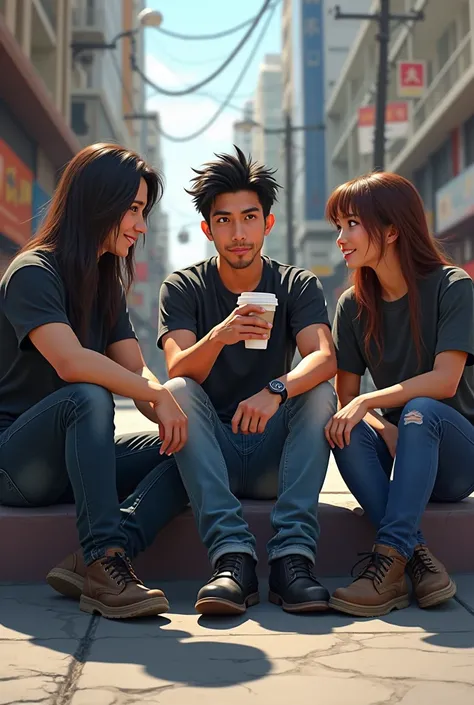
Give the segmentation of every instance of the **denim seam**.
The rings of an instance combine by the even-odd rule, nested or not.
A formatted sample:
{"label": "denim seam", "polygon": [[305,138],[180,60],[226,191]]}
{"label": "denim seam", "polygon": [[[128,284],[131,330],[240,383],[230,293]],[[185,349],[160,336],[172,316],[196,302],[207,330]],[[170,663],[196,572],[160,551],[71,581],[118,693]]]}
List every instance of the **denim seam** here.
{"label": "denim seam", "polygon": [[44,413],[55,407],[68,401],[75,403],[73,397],[68,397],[65,399],[61,399],[55,402],[49,406],[43,409],[33,416],[25,421],[22,425],[17,428],[12,432],[8,435],[9,427],[4,432],[6,437],[4,438],[2,433],[2,443],[0,443],[0,451],[4,445],[20,431],[26,426]]}
{"label": "denim seam", "polygon": [[25,497],[16,484],[7,472],[7,471],[2,468],[0,468],[0,473],[4,475],[7,479],[7,481],[11,483],[20,496],[23,500],[29,507],[33,506]]}
{"label": "denim seam", "polygon": [[161,472],[147,485],[136,499],[131,508],[120,522],[121,526],[125,526],[130,518],[135,515],[136,511],[149,492],[162,477],[164,473],[169,469],[165,462],[165,467],[161,468]]}
{"label": "denim seam", "polygon": [[71,401],[73,406],[75,419],[74,432],[74,446],[77,466],[83,492],[85,506],[89,532],[87,538],[91,540],[93,544],[93,548],[90,553],[92,558],[96,559],[101,556],[97,555],[98,550],[92,530],[90,515],[90,511],[81,470],[79,461],[77,443],[77,406],[75,400],[69,397],[66,401]]}
{"label": "denim seam", "polygon": [[136,454],[144,452],[147,452],[151,450],[156,450],[156,449],[149,447],[147,448],[142,448],[126,452],[120,455],[120,459],[129,457]]}

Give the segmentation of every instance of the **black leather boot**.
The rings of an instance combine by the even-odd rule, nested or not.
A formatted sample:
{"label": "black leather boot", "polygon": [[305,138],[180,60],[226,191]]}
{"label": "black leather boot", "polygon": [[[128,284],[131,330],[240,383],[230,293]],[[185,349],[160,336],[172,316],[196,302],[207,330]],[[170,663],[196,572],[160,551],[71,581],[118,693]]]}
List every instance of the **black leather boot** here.
{"label": "black leather boot", "polygon": [[313,572],[313,566],[310,560],[303,556],[294,554],[272,561],[270,568],[269,587],[269,601],[278,605],[288,612],[303,612],[324,611],[328,609],[329,592],[318,581]]}
{"label": "black leather boot", "polygon": [[206,585],[202,587],[198,594],[195,608],[199,613],[207,615],[220,615],[241,614],[245,612],[247,607],[259,603],[258,582],[255,569],[255,560],[251,555],[244,553],[228,553],[220,557],[216,563],[214,573]]}

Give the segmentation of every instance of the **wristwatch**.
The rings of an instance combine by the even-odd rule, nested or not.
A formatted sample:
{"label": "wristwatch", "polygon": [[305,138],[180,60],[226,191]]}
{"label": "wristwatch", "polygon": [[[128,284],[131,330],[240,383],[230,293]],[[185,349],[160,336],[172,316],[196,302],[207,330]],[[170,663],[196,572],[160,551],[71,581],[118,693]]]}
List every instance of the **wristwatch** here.
{"label": "wristwatch", "polygon": [[276,379],[271,381],[266,385],[266,389],[267,389],[273,394],[280,395],[281,399],[280,404],[285,403],[288,397],[288,393],[285,384],[280,380]]}

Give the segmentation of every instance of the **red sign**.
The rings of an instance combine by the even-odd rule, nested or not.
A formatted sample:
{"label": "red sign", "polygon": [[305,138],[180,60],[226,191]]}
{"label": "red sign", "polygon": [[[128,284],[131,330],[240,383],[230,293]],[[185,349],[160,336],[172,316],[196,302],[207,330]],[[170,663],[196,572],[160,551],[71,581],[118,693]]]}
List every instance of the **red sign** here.
{"label": "red sign", "polygon": [[22,246],[32,236],[32,191],[33,175],[30,170],[4,141],[0,139],[0,233]]}
{"label": "red sign", "polygon": [[[385,119],[387,124],[392,123],[404,123],[408,121],[408,104],[405,102],[391,102],[386,105]],[[375,105],[368,105],[359,108],[359,119],[358,121],[359,127],[367,127],[375,125]]]}
{"label": "red sign", "polygon": [[[385,116],[385,136],[388,142],[406,137],[409,127],[408,104],[405,102],[392,102],[387,104]],[[367,105],[359,108],[358,115],[358,129],[359,151],[360,155],[370,155],[373,151],[374,130],[375,122],[375,105]]]}
{"label": "red sign", "polygon": [[423,61],[399,61],[397,64],[397,76],[398,96],[403,98],[410,97],[418,98],[422,95],[426,88],[426,63]]}

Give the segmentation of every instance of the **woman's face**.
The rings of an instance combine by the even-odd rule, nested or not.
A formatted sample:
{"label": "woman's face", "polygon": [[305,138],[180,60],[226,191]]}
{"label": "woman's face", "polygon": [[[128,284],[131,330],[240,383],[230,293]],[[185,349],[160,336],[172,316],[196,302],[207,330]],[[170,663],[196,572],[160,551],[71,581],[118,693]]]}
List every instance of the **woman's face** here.
{"label": "woman's face", "polygon": [[140,235],[145,234],[147,229],[143,214],[147,203],[148,189],[146,181],[141,177],[139,188],[134,200],[129,209],[122,219],[117,233],[110,233],[104,244],[102,254],[108,252],[119,257],[127,257],[130,247],[134,246]]}
{"label": "woman's face", "polygon": [[354,270],[365,266],[375,268],[380,260],[380,252],[379,248],[375,243],[371,243],[367,232],[356,215],[350,214],[343,216],[340,213],[337,223],[339,234],[336,242],[345,260],[348,269]]}

